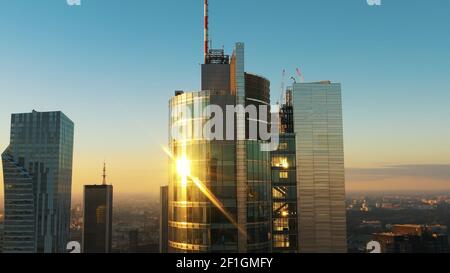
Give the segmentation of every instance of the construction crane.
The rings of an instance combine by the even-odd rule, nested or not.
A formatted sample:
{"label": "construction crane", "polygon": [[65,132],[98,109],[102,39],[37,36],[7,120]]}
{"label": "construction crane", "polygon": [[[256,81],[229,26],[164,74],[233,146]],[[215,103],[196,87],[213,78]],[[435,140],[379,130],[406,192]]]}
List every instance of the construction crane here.
{"label": "construction crane", "polygon": [[281,86],[280,101],[280,105],[283,104],[283,101],[285,89],[285,79],[286,71],[284,68],[282,71]]}
{"label": "construction crane", "polygon": [[296,68],[296,72],[299,77],[301,83],[304,83],[305,82],[303,74],[300,69],[301,68]]}

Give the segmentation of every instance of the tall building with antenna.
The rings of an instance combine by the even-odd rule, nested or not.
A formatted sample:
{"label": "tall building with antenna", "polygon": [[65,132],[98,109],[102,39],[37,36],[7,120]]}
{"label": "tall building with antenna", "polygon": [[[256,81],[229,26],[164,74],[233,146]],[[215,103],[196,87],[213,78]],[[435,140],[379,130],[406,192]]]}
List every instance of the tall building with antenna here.
{"label": "tall building with antenna", "polygon": [[102,185],[84,185],[84,196],[83,207],[84,211],[83,218],[83,224],[82,247],[84,253],[110,253],[112,244],[112,226],[113,204],[113,185],[107,185],[106,177],[106,164],[104,163],[103,168],[102,181]]}
{"label": "tall building with antenna", "polygon": [[[229,132],[225,125],[220,137],[212,139],[204,136],[187,135],[183,138],[176,137],[172,130],[169,136],[169,154],[172,158],[168,192],[168,223],[169,227],[168,240],[169,252],[213,252],[217,253],[232,252],[271,252],[271,225],[270,220],[271,210],[270,193],[271,189],[270,152],[265,151],[260,147],[267,142],[256,136],[250,136],[248,129],[250,123],[259,127],[269,126],[268,122],[259,118],[250,120],[243,111],[237,111],[232,116],[222,117],[223,124],[233,121],[235,125]],[[201,70],[201,90],[196,92],[177,91],[169,103],[170,118],[169,127],[173,128],[178,125],[181,131],[187,132],[198,122],[199,128],[205,128],[208,118],[202,115],[207,107],[213,105],[225,110],[228,106],[270,106],[270,82],[263,77],[245,72],[244,43],[236,43],[232,56],[225,55],[224,49],[210,49],[209,44],[209,31],[208,0],[205,1],[204,63]],[[198,109],[189,117],[183,116],[179,109]]]}

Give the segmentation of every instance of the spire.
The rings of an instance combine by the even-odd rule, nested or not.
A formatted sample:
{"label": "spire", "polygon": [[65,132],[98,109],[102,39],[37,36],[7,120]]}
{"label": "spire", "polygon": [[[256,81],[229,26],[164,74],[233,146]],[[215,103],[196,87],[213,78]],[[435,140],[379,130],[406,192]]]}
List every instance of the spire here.
{"label": "spire", "polygon": [[106,163],[104,162],[103,170],[103,174],[102,176],[103,180],[102,184],[105,185],[106,185]]}
{"label": "spire", "polygon": [[204,51],[205,65],[207,62],[207,56],[209,53],[209,7],[208,0],[204,0]]}

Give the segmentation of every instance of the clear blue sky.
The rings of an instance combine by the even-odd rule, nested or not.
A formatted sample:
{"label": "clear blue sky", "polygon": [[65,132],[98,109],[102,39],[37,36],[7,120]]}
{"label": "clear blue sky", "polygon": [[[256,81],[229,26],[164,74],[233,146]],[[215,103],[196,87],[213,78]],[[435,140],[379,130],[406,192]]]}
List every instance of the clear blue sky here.
{"label": "clear blue sky", "polygon": [[[69,7],[64,0],[0,0],[0,149],[4,149],[9,141],[9,120],[11,112],[62,110],[76,123],[74,190],[79,192],[81,184],[99,181],[103,158],[111,163],[110,177],[123,191],[140,189],[151,190],[166,182],[166,159],[160,149],[167,139],[168,100],[175,89],[194,90],[199,88],[203,32],[203,5],[201,0],[83,0],[80,7]],[[368,6],[365,0],[210,0],[211,34],[214,45],[231,52],[234,42],[241,41],[246,43],[246,70],[263,75],[271,80],[273,99],[279,98],[281,71],[286,68],[289,76],[294,75],[296,66],[302,68],[306,81],[329,79],[343,84],[346,160],[348,168],[372,168],[389,165],[414,164],[450,164],[450,86],[448,79],[450,72],[450,0],[383,0],[381,8]]]}

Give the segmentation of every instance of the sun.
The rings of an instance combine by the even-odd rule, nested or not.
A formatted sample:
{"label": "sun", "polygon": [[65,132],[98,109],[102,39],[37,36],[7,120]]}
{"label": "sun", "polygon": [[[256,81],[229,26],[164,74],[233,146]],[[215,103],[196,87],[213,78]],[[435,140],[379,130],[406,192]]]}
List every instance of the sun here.
{"label": "sun", "polygon": [[187,158],[186,156],[182,156],[182,157],[176,160],[176,166],[178,175],[181,179],[181,182],[182,186],[186,186],[187,184],[187,179],[190,175],[191,177],[191,163]]}

